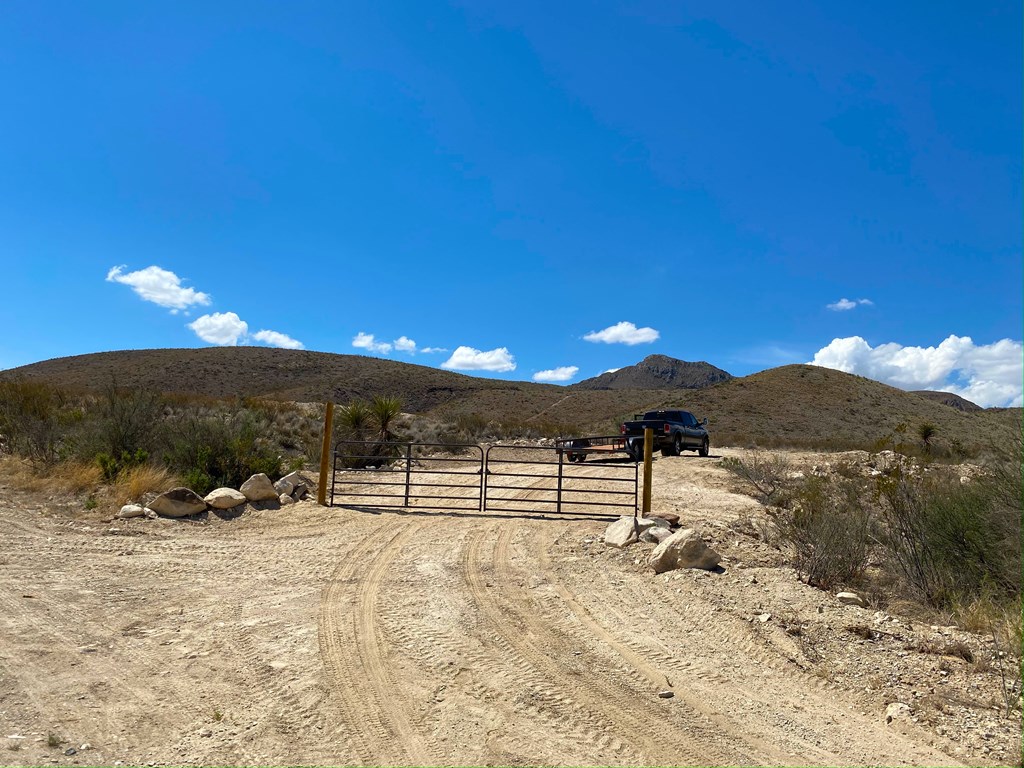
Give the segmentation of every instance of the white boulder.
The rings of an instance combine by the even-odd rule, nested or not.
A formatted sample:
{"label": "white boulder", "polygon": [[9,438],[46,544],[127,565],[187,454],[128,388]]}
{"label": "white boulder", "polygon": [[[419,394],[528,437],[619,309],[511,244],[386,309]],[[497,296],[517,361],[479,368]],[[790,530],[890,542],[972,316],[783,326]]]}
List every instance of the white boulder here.
{"label": "white boulder", "polygon": [[295,503],[295,499],[293,499],[289,494],[282,493],[279,497],[279,501],[282,506],[286,506]]}
{"label": "white boulder", "polygon": [[231,488],[223,487],[211,491],[204,499],[209,506],[215,509],[229,509],[246,502],[246,496],[239,491]]}
{"label": "white boulder", "polygon": [[684,529],[671,535],[659,544],[650,555],[649,563],[656,573],[660,573],[681,568],[696,568],[706,570],[713,570],[721,560],[720,555],[708,546],[704,542],[693,529]]}
{"label": "white boulder", "polygon": [[135,504],[128,504],[123,506],[117,514],[116,517],[121,519],[125,519],[144,516],[145,512],[145,508],[143,506]]}
{"label": "white boulder", "polygon": [[652,526],[640,534],[639,539],[644,542],[658,544],[672,535],[670,527]]}
{"label": "white boulder", "polygon": [[608,525],[604,535],[604,542],[608,545],[619,548],[623,548],[637,541],[639,533],[637,523],[637,518],[629,516],[624,516]]}
{"label": "white boulder", "polygon": [[846,605],[852,605],[860,607],[866,607],[867,605],[866,601],[858,594],[854,592],[840,592],[835,596],[838,601]]}
{"label": "white boulder", "polygon": [[177,518],[192,515],[205,511],[207,507],[205,500],[193,491],[184,487],[177,487],[159,495],[148,504],[148,508],[154,511],[161,516]]}
{"label": "white boulder", "polygon": [[247,500],[255,502],[260,501],[274,500],[278,499],[279,495],[273,484],[265,473],[259,473],[252,476],[242,484],[239,490],[244,495]]}

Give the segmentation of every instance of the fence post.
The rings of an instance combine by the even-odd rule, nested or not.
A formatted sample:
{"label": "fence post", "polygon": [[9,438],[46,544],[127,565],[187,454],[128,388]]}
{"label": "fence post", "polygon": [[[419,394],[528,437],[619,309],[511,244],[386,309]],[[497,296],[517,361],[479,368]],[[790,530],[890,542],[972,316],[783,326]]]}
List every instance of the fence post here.
{"label": "fence post", "polygon": [[562,493],[563,483],[564,452],[559,449],[558,454],[559,461],[558,466],[557,491],[556,510],[558,514],[561,514]]}
{"label": "fence post", "polygon": [[644,431],[644,476],[643,499],[642,517],[650,517],[652,491],[651,487],[652,481],[653,429],[648,427]]}
{"label": "fence post", "polygon": [[411,472],[411,443],[407,443],[405,457],[406,461],[405,482],[405,495],[404,506],[409,507]]}
{"label": "fence post", "polygon": [[325,416],[320,465],[317,502],[321,506],[326,506],[327,486],[327,479],[329,460],[331,449],[333,422],[333,412],[334,404],[330,401],[326,403]]}

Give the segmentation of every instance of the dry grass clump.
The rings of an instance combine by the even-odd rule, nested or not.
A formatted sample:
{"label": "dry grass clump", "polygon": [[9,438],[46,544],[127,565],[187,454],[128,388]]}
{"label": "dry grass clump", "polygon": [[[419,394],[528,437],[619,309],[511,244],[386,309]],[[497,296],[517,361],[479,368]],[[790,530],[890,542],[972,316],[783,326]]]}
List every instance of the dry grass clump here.
{"label": "dry grass clump", "polygon": [[69,460],[55,467],[53,471],[40,477],[52,479],[54,485],[62,490],[75,494],[94,491],[103,483],[103,471],[97,463],[87,463],[75,460]]}
{"label": "dry grass clump", "polygon": [[145,464],[126,469],[120,473],[114,486],[114,494],[125,501],[138,500],[145,494],[151,492],[161,493],[179,484],[177,476],[164,467],[157,466],[150,464]]}

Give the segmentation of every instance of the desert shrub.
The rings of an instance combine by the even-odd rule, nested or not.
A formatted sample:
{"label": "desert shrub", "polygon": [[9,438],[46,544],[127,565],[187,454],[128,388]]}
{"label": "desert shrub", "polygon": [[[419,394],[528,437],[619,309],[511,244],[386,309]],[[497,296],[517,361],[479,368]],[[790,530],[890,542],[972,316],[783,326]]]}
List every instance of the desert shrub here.
{"label": "desert shrub", "polygon": [[783,455],[758,451],[753,451],[744,458],[726,457],[722,459],[721,466],[741,480],[753,497],[766,506],[778,501],[786,487],[790,466],[789,459]]}
{"label": "desert shrub", "polygon": [[60,458],[69,427],[77,416],[77,412],[69,408],[69,399],[63,391],[43,383],[21,379],[0,382],[0,433],[8,451],[40,464],[53,464]]}
{"label": "desert shrub", "polygon": [[[878,480],[878,493],[884,528],[883,540],[895,565],[909,588],[916,596],[935,608],[948,608],[992,595],[998,600],[1020,596],[1020,477],[1018,468],[1015,482],[1011,470],[999,470],[986,480],[963,485],[956,478],[945,475],[913,476],[898,467],[891,476]],[[1006,473],[1001,480],[998,472]],[[1020,466],[1019,454],[1015,466]]]}
{"label": "desert shrub", "polygon": [[264,473],[274,479],[281,477],[282,459],[272,442],[263,436],[267,433],[266,425],[250,412],[243,412],[233,417],[224,418],[189,415],[177,420],[170,428],[169,447],[164,457],[168,467],[178,473],[185,485],[201,495],[219,486],[238,487],[253,474]]}
{"label": "desert shrub", "polygon": [[770,508],[769,512],[777,532],[778,540],[789,545],[793,566],[807,583],[825,589],[856,583],[866,569],[871,538],[872,517],[862,489],[854,479],[840,477],[831,479],[811,476],[795,493],[787,508]]}

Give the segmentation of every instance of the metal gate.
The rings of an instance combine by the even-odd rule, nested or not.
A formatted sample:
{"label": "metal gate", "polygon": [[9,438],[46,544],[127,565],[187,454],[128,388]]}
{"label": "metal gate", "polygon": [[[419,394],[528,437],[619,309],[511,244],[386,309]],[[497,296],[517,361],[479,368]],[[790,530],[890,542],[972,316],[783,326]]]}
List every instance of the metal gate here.
{"label": "metal gate", "polygon": [[[488,448],[485,455],[484,507],[486,511],[566,515],[607,516],[636,515],[638,499],[638,464],[627,458],[609,458],[585,464],[582,458],[566,462],[570,452],[560,446],[557,450],[546,447],[494,445]],[[574,447],[574,456],[585,456],[584,448]]]}
{"label": "metal gate", "polygon": [[[392,508],[504,514],[614,516],[637,514],[639,465],[626,457],[612,456],[604,447],[570,448],[560,440],[555,447],[492,445],[485,450],[476,444],[384,443],[341,441],[335,447],[329,504],[368,509]],[[598,460],[582,463],[588,454],[598,454]]]}
{"label": "metal gate", "polygon": [[483,449],[478,445],[463,445],[416,443],[389,444],[351,441],[341,441],[335,446],[331,487],[330,505],[340,504],[354,506],[479,512],[482,506],[483,494]]}

